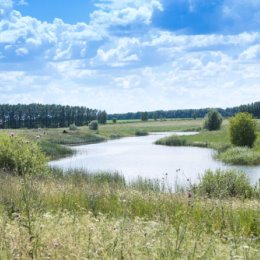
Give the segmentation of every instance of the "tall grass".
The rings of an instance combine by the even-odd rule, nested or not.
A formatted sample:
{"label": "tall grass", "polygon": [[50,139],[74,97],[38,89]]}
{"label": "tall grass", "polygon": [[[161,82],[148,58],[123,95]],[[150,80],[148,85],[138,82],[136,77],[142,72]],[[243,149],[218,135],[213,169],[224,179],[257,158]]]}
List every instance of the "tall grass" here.
{"label": "tall grass", "polygon": [[258,247],[259,227],[259,200],[253,199],[253,192],[251,200],[228,197],[222,200],[207,197],[193,192],[174,193],[162,191],[156,181],[140,179],[135,183],[126,183],[123,177],[117,173],[99,173],[92,175],[81,171],[69,172],[62,172],[58,170],[54,170],[47,176],[32,176],[28,179],[4,174],[1,175],[0,194],[0,259],[130,259],[226,259],[230,256],[245,257],[242,259],[258,259],[260,252]]}

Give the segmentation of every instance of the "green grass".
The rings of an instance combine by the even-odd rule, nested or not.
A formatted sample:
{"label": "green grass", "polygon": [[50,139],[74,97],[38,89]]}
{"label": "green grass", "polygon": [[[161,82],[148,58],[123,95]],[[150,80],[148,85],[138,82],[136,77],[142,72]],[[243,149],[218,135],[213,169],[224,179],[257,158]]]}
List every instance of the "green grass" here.
{"label": "green grass", "polygon": [[[83,172],[69,172],[65,173],[55,170],[51,175],[32,178],[25,178],[2,174],[0,186],[0,259],[27,259],[133,259],[210,259],[214,260],[227,259],[244,259],[251,260],[258,259],[260,255],[259,244],[260,229],[259,224],[259,197],[242,198],[237,194],[232,198],[229,193],[221,200],[204,196],[205,192],[197,193],[177,193],[161,192],[157,183],[150,180],[139,179],[135,182],[127,184],[122,176],[116,173],[98,173],[93,175]],[[218,185],[218,177],[215,182],[220,192],[222,185]],[[220,178],[224,185],[229,178]],[[254,190],[255,197],[260,191]],[[201,184],[202,188],[206,186],[205,182]]]}
{"label": "green grass", "polygon": [[247,147],[232,147],[223,152],[216,154],[216,158],[226,163],[236,165],[259,165],[260,163],[260,153],[253,150]]}
{"label": "green grass", "polygon": [[160,139],[155,142],[159,145],[176,146],[191,146],[211,148],[216,150],[218,154],[214,157],[228,164],[241,165],[260,165],[260,133],[259,128],[260,120],[258,120],[258,137],[253,148],[252,149],[242,148],[232,148],[229,138],[229,133],[228,128],[227,121],[224,121],[224,126],[218,131],[210,131],[202,130],[199,134],[195,135],[185,136],[172,136]]}
{"label": "green grass", "polygon": [[40,147],[43,152],[53,160],[68,156],[72,156],[74,153],[74,152],[70,147],[56,144],[56,143],[45,140],[43,140],[39,142]]}

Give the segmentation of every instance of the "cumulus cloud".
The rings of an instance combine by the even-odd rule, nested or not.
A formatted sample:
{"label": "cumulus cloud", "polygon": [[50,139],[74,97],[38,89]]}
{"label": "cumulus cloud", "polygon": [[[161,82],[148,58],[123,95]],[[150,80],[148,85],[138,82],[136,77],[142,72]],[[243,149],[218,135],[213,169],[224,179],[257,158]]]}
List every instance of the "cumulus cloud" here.
{"label": "cumulus cloud", "polygon": [[159,0],[141,0],[137,1],[127,0],[122,1],[118,0],[100,0],[96,6],[98,9],[91,14],[91,24],[96,25],[101,25],[102,27],[119,26],[124,26],[135,23],[139,23],[150,24],[153,13],[156,10],[163,11],[163,7]]}

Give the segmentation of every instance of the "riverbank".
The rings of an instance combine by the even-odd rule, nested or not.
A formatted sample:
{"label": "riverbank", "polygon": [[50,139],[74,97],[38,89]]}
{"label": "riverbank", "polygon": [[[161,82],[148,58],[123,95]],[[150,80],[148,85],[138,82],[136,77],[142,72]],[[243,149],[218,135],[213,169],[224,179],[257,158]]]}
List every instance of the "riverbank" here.
{"label": "riverbank", "polygon": [[141,136],[145,135],[149,132],[158,132],[181,131],[196,131],[200,130],[203,123],[202,119],[193,120],[181,119],[174,120],[156,121],[152,120],[145,122],[132,120],[134,121],[119,122],[115,124],[111,122],[105,125],[99,125],[99,129],[95,131],[89,129],[88,126],[76,127],[72,129],[68,128],[37,129],[35,129],[2,130],[10,135],[10,131],[15,134],[24,136],[26,139],[38,142],[45,154],[52,160],[66,157],[72,155],[73,151],[70,146],[98,143],[104,141],[123,137],[136,136]]}
{"label": "riverbank", "polygon": [[[188,190],[180,190],[176,193],[164,192],[157,183],[150,180],[138,180],[132,183],[126,183],[123,177],[116,173],[102,173],[90,174],[78,171],[64,174],[54,170],[51,174],[33,177],[20,177],[1,174],[0,197],[0,259],[56,259],[124,259],[209,259],[216,260],[225,259],[229,256],[234,259],[256,259],[260,258],[259,241],[259,188],[248,187],[248,181],[238,178],[230,178],[230,173],[222,173],[220,179],[212,179],[211,174],[195,188]],[[230,185],[224,185],[234,179],[237,184],[236,193],[226,193],[225,188],[229,189]],[[211,191],[207,189],[207,180],[211,178]],[[222,180],[221,188],[217,183]]]}
{"label": "riverbank", "polygon": [[187,136],[179,136],[177,137],[173,135],[169,137],[166,137],[156,141],[155,143],[159,145],[174,146],[190,146],[210,148],[216,151],[214,158],[222,161],[228,164],[235,165],[260,165],[260,119],[257,122],[257,133],[258,137],[253,148],[252,149],[244,148],[233,148],[230,142],[227,123],[226,121],[224,125],[221,130],[215,131],[210,131],[202,130],[199,134],[195,135]]}

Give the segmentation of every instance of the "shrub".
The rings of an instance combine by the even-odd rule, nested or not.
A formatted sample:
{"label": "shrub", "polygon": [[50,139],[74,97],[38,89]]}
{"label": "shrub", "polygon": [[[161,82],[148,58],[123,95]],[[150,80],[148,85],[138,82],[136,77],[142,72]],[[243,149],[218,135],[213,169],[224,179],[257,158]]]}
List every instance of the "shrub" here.
{"label": "shrub", "polygon": [[244,173],[233,170],[217,170],[214,172],[211,170],[206,171],[196,189],[194,190],[200,195],[205,195],[209,197],[221,198],[230,197],[239,197],[248,198],[252,196],[253,189],[252,188],[248,176]]}
{"label": "shrub", "polygon": [[113,118],[112,121],[114,124],[118,121],[117,120],[116,118]]}
{"label": "shrub", "polygon": [[20,137],[14,136],[0,135],[1,140],[0,143],[0,168],[11,173],[19,175],[32,174],[42,173],[45,168],[46,158],[36,143],[26,141],[26,140]]}
{"label": "shrub", "polygon": [[89,129],[92,130],[98,130],[98,121],[96,120],[92,121],[89,123]]}
{"label": "shrub", "polygon": [[148,135],[148,132],[144,130],[140,129],[138,130],[136,130],[135,133],[136,136],[144,136]]}
{"label": "shrub", "polygon": [[252,147],[255,141],[257,136],[256,133],[256,122],[253,118],[252,115],[246,112],[240,112],[242,113],[238,113],[235,117],[231,118],[229,122],[230,124],[229,128],[230,132],[230,137],[231,143],[237,146],[245,146]]}
{"label": "shrub", "polygon": [[181,138],[174,135],[175,136],[172,136],[160,139],[155,142],[155,144],[157,144],[169,146],[187,146],[188,144],[186,140]]}
{"label": "shrub", "polygon": [[221,152],[216,157],[226,163],[230,164],[239,165],[256,165],[260,164],[260,154],[254,151],[247,147],[232,147],[234,148],[230,148],[225,151]]}
{"label": "shrub", "polygon": [[218,130],[220,129],[222,122],[222,117],[218,111],[213,109],[211,110],[209,110],[208,115],[207,113],[206,118],[204,124],[204,128],[208,129],[209,131]]}
{"label": "shrub", "polygon": [[69,130],[73,131],[77,130],[77,126],[74,124],[70,124],[69,129]]}

